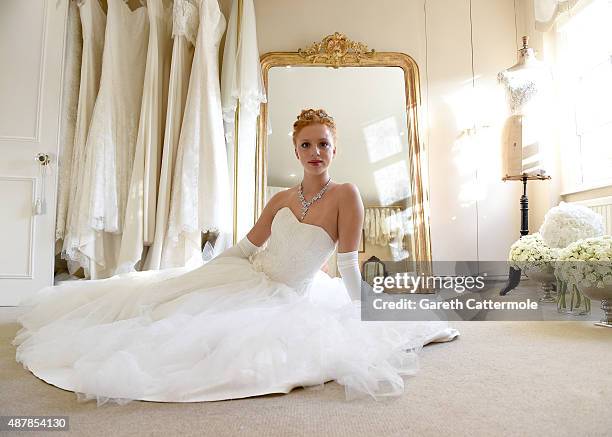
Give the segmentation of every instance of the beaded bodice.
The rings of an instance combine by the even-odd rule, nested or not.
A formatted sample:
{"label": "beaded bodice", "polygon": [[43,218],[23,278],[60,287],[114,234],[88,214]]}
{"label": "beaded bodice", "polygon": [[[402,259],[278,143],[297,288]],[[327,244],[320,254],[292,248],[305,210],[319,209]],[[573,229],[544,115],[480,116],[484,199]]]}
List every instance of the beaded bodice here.
{"label": "beaded bodice", "polygon": [[289,207],[284,207],[277,211],[272,223],[271,235],[265,248],[252,256],[251,261],[255,269],[264,272],[272,279],[289,285],[301,294],[307,291],[315,275],[334,251],[336,244],[323,228],[315,225],[300,222]]}

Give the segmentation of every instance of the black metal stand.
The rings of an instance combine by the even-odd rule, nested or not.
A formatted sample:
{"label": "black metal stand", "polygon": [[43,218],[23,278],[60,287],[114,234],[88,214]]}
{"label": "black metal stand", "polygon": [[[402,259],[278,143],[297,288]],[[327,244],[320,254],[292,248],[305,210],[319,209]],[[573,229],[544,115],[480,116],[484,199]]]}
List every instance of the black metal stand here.
{"label": "black metal stand", "polygon": [[[528,208],[527,185],[528,176],[523,175],[521,179],[523,184],[523,193],[520,199],[521,223],[520,236],[528,235],[529,231],[528,226]],[[521,270],[510,266],[509,271],[509,276],[508,281],[504,287],[500,292],[500,295],[504,296],[519,285],[521,274]]]}

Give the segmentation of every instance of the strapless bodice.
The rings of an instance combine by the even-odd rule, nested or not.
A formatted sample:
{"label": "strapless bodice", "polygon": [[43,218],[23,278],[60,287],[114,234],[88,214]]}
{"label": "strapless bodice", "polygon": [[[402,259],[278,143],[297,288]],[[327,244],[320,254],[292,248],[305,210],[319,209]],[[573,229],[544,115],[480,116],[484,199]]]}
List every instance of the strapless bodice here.
{"label": "strapless bodice", "polygon": [[300,222],[289,207],[282,207],[276,214],[272,222],[270,237],[265,248],[253,255],[250,259],[254,268],[267,274],[271,279],[282,282],[290,286],[300,293],[306,293],[315,275],[334,251],[336,244],[323,228],[315,225]]}

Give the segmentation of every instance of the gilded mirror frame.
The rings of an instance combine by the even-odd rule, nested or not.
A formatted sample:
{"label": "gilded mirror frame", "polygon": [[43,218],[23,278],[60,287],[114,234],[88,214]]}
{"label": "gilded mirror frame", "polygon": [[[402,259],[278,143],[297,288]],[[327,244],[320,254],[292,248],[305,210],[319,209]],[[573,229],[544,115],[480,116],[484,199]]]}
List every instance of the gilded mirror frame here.
{"label": "gilded mirror frame", "polygon": [[[304,50],[300,49],[296,52],[269,52],[261,55],[260,60],[264,86],[267,96],[269,84],[269,70],[274,67],[298,66],[303,67],[398,67],[403,70],[405,91],[408,137],[408,156],[412,201],[412,218],[414,225],[415,252],[412,258],[421,263],[418,271],[428,274],[431,270],[431,247],[428,198],[422,173],[421,164],[423,145],[419,131],[419,110],[421,99],[419,88],[419,69],[413,58],[402,52],[378,52],[368,49],[365,44],[348,39],[345,35],[337,32],[324,38],[321,42],[315,43]],[[268,102],[261,104],[257,133],[255,181],[255,220],[259,217],[264,206],[267,171],[266,161],[268,142],[267,130],[268,120]]]}

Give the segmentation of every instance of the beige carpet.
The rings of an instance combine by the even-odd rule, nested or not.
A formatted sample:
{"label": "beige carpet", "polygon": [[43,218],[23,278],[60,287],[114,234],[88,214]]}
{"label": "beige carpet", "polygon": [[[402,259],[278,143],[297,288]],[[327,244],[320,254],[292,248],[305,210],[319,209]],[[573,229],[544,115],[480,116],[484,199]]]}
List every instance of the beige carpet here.
{"label": "beige carpet", "polygon": [[39,380],[14,361],[14,348],[10,343],[19,326],[11,321],[9,308],[0,308],[0,415],[68,415],[71,431],[63,434],[72,436],[185,435],[236,436],[240,435],[343,436],[515,435],[602,436],[612,434],[612,329],[596,327],[589,322],[453,322],[463,335],[453,342],[426,346],[422,351],[421,369],[417,376],[406,379],[406,393],[400,398],[384,402],[365,400],[346,402],[342,386],[330,382],[322,389],[298,389],[288,394],[219,402],[184,404],[133,402],[125,406],[107,405],[97,408],[95,403],[77,403],[74,394],[51,386]]}

